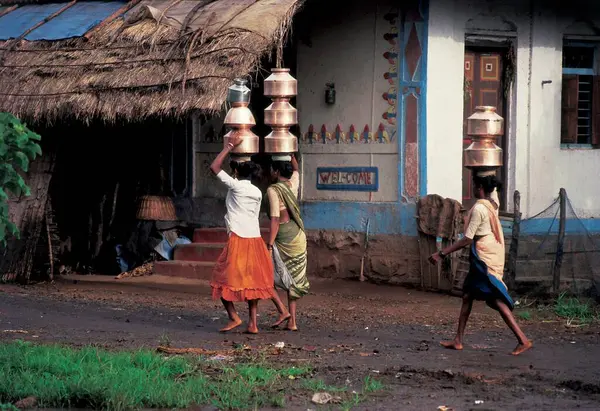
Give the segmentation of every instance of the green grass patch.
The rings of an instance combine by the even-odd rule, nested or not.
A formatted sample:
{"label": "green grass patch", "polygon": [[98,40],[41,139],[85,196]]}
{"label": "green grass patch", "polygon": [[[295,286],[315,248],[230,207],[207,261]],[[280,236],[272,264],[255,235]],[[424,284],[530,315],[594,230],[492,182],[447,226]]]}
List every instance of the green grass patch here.
{"label": "green grass patch", "polygon": [[20,341],[0,345],[0,403],[14,403],[20,399],[35,395],[40,407],[72,408],[81,407],[96,409],[125,410],[148,408],[185,408],[197,405],[212,405],[220,409],[253,409],[263,407],[285,407],[284,389],[295,382],[289,377],[298,378],[311,371],[306,368],[280,368],[262,363],[223,364],[218,362],[210,362],[198,357],[166,357],[151,351],[143,350],[132,352],[112,352],[92,347],[76,349],[66,347],[37,345]]}
{"label": "green grass patch", "polygon": [[345,411],[355,408],[368,399],[369,395],[384,391],[384,385],[379,381],[369,376],[364,379],[362,390],[360,392],[350,391],[348,387],[340,387],[329,385],[322,379],[308,379],[303,382],[302,387],[312,394],[323,392],[329,393],[335,397],[340,397],[342,401],[338,408]]}
{"label": "green grass patch", "polygon": [[286,367],[270,363],[263,356],[243,357],[236,363],[209,360],[205,358],[189,356],[166,356],[147,350],[113,352],[93,347],[78,349],[53,345],[39,345],[28,342],[17,341],[8,343],[0,343],[0,411],[17,409],[12,404],[23,398],[36,397],[39,408],[80,408],[110,410],[132,410],[152,408],[172,409],[211,405],[220,409],[236,410],[257,409],[264,407],[286,407],[286,395],[293,394],[309,403],[313,393],[326,392],[341,398],[341,403],[334,406],[343,410],[349,410],[367,400],[368,396],[384,390],[383,383],[369,376],[365,378],[359,392],[351,391],[349,387],[337,387],[326,384],[322,379],[312,379],[312,370],[308,367]]}
{"label": "green grass patch", "polygon": [[307,391],[315,393],[320,392],[327,392],[331,394],[339,393],[347,391],[347,388],[343,387],[338,387],[327,384],[324,380],[320,379],[307,379],[303,381],[302,386]]}
{"label": "green grass patch", "polygon": [[518,310],[516,313],[518,317],[519,318],[526,321],[530,321],[532,317],[531,312],[527,310]]}
{"label": "green grass patch", "polygon": [[369,376],[367,376],[364,381],[363,393],[365,394],[369,394],[377,392],[382,391],[384,388],[383,384],[379,381]]}
{"label": "green grass patch", "polygon": [[375,393],[380,392],[384,390],[384,385],[379,381],[369,376],[364,379],[363,387],[361,392],[352,392],[349,397],[340,406],[341,410],[345,411],[349,411],[358,406],[362,403],[367,400],[368,396]]}
{"label": "green grass patch", "polygon": [[565,293],[561,293],[554,304],[554,313],[558,316],[566,319],[570,322],[577,322],[583,324],[588,324],[598,319],[598,314],[595,309],[595,308],[589,301],[570,296]]}

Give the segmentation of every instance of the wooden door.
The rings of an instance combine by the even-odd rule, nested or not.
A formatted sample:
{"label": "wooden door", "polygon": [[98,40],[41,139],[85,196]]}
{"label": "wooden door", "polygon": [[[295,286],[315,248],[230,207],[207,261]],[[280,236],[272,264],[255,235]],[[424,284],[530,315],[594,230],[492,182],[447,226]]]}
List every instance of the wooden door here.
{"label": "wooden door", "polygon": [[[467,136],[466,119],[472,115],[477,106],[495,106],[498,114],[504,117],[505,107],[505,98],[502,84],[503,70],[503,53],[499,51],[485,51],[474,49],[467,49],[465,55],[464,70],[465,74],[464,101],[463,148],[467,148],[471,143],[471,139]],[[465,208],[470,208],[475,202],[472,191],[472,176],[470,170],[464,168],[464,156],[463,159],[463,184],[462,203]],[[505,136],[500,136],[497,143],[504,151],[504,164],[506,164]],[[504,180],[504,167],[502,167],[497,174],[500,179]],[[500,209],[504,209],[504,204],[502,193],[498,193],[501,201]],[[507,125],[505,120],[505,131]]]}

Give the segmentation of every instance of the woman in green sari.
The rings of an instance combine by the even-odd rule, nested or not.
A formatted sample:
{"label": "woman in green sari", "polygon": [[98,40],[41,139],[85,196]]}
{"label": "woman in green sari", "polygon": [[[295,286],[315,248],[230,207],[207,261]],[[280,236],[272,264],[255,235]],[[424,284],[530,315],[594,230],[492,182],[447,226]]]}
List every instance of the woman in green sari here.
{"label": "woman in green sari", "polygon": [[296,312],[297,300],[307,294],[309,289],[309,283],[306,275],[307,269],[307,241],[303,222],[301,217],[298,199],[299,181],[298,164],[294,156],[274,156],[271,168],[271,177],[274,182],[268,189],[267,193],[269,201],[270,235],[267,247],[271,252],[275,251],[280,257],[292,280],[286,290],[288,294],[288,303],[290,316],[275,324],[276,327],[287,319],[287,330],[297,331]]}

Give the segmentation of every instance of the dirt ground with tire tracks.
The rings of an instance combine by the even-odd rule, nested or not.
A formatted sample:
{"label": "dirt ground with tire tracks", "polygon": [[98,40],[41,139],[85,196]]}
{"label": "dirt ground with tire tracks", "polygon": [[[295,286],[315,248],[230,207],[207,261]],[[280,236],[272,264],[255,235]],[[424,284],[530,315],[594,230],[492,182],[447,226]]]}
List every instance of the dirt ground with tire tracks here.
{"label": "dirt ground with tire tracks", "polygon": [[[207,349],[221,349],[244,343],[253,350],[269,349],[277,342],[285,342],[285,347],[268,358],[275,362],[311,364],[317,377],[332,385],[359,387],[367,375],[384,383],[385,391],[372,396],[356,409],[375,410],[435,410],[442,405],[457,410],[543,410],[600,409],[600,328],[596,325],[575,328],[567,327],[564,320],[552,317],[521,322],[525,331],[534,342],[534,348],[522,356],[514,357],[509,354],[517,342],[497,314],[482,304],[476,305],[468,327],[465,351],[455,352],[442,349],[438,340],[452,337],[460,304],[459,298],[395,287],[373,285],[350,281],[313,280],[312,294],[300,301],[299,333],[268,329],[275,313],[272,304],[264,301],[259,306],[261,334],[252,337],[239,332],[223,335],[216,331],[227,319],[220,303],[211,302],[209,286],[204,282],[154,276],[117,280],[101,276],[68,276],[53,284],[26,287],[0,285],[0,339],[20,339],[76,345],[94,344],[113,349],[140,347],[154,348],[167,342],[173,347],[199,347]],[[288,409],[318,409],[307,397],[289,393]],[[246,308],[239,305],[238,310],[243,314]]]}

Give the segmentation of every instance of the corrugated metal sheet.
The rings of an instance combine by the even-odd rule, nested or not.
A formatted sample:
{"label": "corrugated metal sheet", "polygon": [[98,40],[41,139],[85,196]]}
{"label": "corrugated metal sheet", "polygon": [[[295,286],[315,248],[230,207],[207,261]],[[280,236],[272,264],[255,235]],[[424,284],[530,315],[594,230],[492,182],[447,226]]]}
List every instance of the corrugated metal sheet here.
{"label": "corrugated metal sheet", "polygon": [[83,36],[89,30],[100,23],[126,4],[124,1],[109,1],[105,2],[79,2],[28,35],[26,39],[30,41],[43,40],[57,40]]}
{"label": "corrugated metal sheet", "polygon": [[[58,40],[82,36],[88,31],[125,5],[127,1],[107,1],[105,2],[79,2],[27,35],[25,39],[31,41],[42,40]],[[22,6],[0,18],[0,41],[19,37],[29,29],[68,4],[67,2],[46,4]]]}
{"label": "corrugated metal sheet", "polygon": [[58,4],[55,3],[51,4],[22,6],[0,18],[0,39],[3,40],[17,38],[25,32],[25,31],[44,19],[62,8],[65,4]]}

